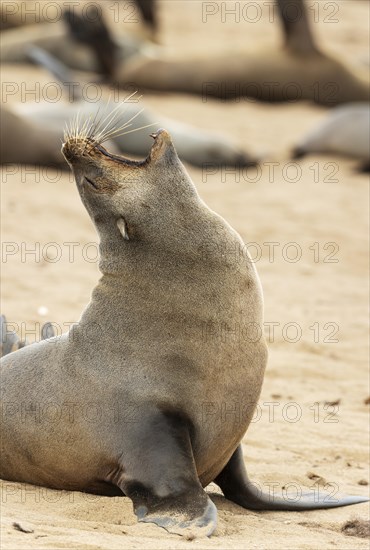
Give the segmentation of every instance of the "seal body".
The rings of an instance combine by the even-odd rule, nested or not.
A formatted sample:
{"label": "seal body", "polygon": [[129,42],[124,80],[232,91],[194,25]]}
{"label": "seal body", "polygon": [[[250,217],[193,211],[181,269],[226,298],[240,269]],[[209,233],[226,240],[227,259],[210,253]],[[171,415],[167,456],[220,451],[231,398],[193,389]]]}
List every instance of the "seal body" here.
{"label": "seal body", "polygon": [[172,59],[163,55],[155,57],[144,53],[131,59],[116,68],[115,82],[131,82],[139,89],[146,89],[195,94],[204,97],[213,97],[225,100],[234,100],[241,97],[248,97],[267,102],[277,102],[309,100],[321,105],[334,106],[343,103],[358,101],[369,101],[369,83],[365,76],[346,66],[338,60],[316,50],[300,52],[292,44],[273,51],[267,49],[254,52],[249,55],[234,53],[215,58]]}
{"label": "seal body", "polygon": [[[116,44],[115,62],[110,61],[109,77],[112,83],[124,88],[128,85],[143,89],[196,94],[203,98],[212,97],[228,100],[234,100],[243,97],[250,97],[261,101],[274,102],[309,100],[322,105],[333,106],[349,102],[369,101],[369,71],[361,71],[325,53],[315,44],[303,0],[276,0],[277,11],[284,34],[284,45],[272,49],[263,49],[246,53],[232,51],[223,55],[176,59],[164,48],[152,43],[140,41],[125,35],[116,36],[110,40]],[[30,43],[36,44],[61,60],[67,65],[78,70],[101,72],[99,57],[104,46],[96,48],[96,40],[78,41],[72,32],[67,34],[65,27],[58,22],[45,27],[41,37],[39,28],[28,28],[23,36],[11,29],[3,39],[0,60],[6,62],[27,61],[27,50]]]}
{"label": "seal body", "polygon": [[[46,23],[39,23],[26,26],[21,31],[17,28],[7,30],[2,37],[2,47],[0,53],[0,62],[5,63],[29,63],[28,51],[30,44],[35,45],[53,55],[70,68],[81,71],[101,72],[101,66],[95,53],[88,44],[83,43],[75,38],[68,32],[65,24],[61,21]],[[115,38],[117,45],[117,63],[123,63],[133,56],[140,55],[141,50],[157,51],[160,47],[154,44],[147,44],[140,39],[126,34],[121,35]]]}
{"label": "seal body", "polygon": [[131,498],[139,521],[152,522],[174,533],[190,535],[210,535],[216,527],[216,508],[202,487],[215,480],[227,497],[243,506],[258,509],[302,509],[345,505],[363,501],[362,497],[351,497],[333,502],[322,500],[292,502],[257,494],[247,477],[242,459],[240,442],[250,422],[259,397],[267,358],[267,349],[262,330],[263,308],[261,287],[253,263],[245,253],[242,239],[224,220],[204,204],[177,155],[168,132],[160,130],[153,136],[155,140],[146,161],[131,161],[110,153],[95,140],[92,126],[69,136],[62,150],[73,171],[81,198],[99,234],[102,276],[79,322],[66,334],[15,351],[2,359],[2,426],[1,477],[61,489],[88,491],[110,495],[123,493]]}
{"label": "seal body", "polygon": [[80,99],[73,103],[59,102],[57,104],[44,102],[36,103],[20,103],[12,105],[12,109],[0,104],[0,112],[2,120],[0,150],[1,163],[9,162],[45,164],[65,164],[59,149],[65,124],[72,124],[78,115],[83,119],[94,118],[99,108],[103,116],[114,118],[115,125],[119,125],[131,120],[138,131],[132,131],[130,126],[127,133],[113,135],[110,147],[125,154],[144,157],[150,146],[150,139],[145,130],[149,126],[155,127],[159,119],[170,131],[181,160],[200,167],[207,165],[218,166],[248,166],[256,162],[250,155],[234,144],[232,140],[221,134],[199,129],[173,119],[169,119],[145,109],[138,103],[122,103],[121,114],[117,110],[118,104],[106,104],[103,100],[97,104]]}
{"label": "seal body", "polygon": [[272,49],[261,49],[248,54],[232,52],[221,56],[174,60],[159,50],[148,52],[142,50],[122,64],[117,64],[115,80],[123,85],[127,82],[133,83],[139,88],[189,93],[226,100],[234,100],[241,97],[249,97],[268,102],[310,100],[322,105],[331,106],[348,102],[369,101],[369,80],[367,71],[358,71],[325,53],[316,44],[312,34],[303,0],[276,0],[277,10],[284,33],[284,46]]}
{"label": "seal body", "polygon": [[353,157],[369,163],[370,159],[370,106],[366,103],[355,103],[342,106],[336,108],[309,132],[301,140],[295,149],[295,156],[299,157],[307,154],[316,153],[331,153]]}
{"label": "seal body", "polygon": [[[140,484],[147,485],[153,475],[162,477],[165,457],[153,461],[150,449],[154,443],[163,455],[168,454],[172,469],[180,466],[175,446],[161,445],[161,423],[176,418],[189,432],[194,463],[200,484],[205,486],[219,474],[234,452],[251,419],[260,392],[266,361],[266,344],[261,333],[246,341],[241,332],[249,322],[262,327],[262,293],[254,265],[244,253],[242,239],[227,223],[204,204],[177,156],[168,133],[163,130],[156,138],[149,158],[141,163],[118,160],[100,148],[87,148],[88,153],[74,153],[73,144],[65,146],[64,153],[72,165],[82,199],[100,233],[102,278],[80,320],[69,334],[28,346],[2,359],[3,411],[1,476],[6,479],[24,481],[61,489],[74,489],[110,494],[136,478],[135,469],[141,464]],[[124,218],[128,237],[124,239],[116,223]],[[168,492],[167,481],[160,490]]]}
{"label": "seal body", "polygon": [[0,104],[0,115],[1,119],[0,132],[0,162],[5,163],[50,164],[63,165],[63,158],[60,153],[61,133],[59,128],[40,127],[39,123],[27,118],[2,104]]}

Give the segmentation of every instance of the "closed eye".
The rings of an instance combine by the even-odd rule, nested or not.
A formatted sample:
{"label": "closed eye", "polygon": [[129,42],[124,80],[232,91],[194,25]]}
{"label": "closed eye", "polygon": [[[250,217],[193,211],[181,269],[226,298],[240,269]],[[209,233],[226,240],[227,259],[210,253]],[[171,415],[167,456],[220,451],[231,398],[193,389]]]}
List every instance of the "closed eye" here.
{"label": "closed eye", "polygon": [[86,182],[90,185],[96,189],[98,189],[98,186],[93,181],[86,177],[85,178]]}

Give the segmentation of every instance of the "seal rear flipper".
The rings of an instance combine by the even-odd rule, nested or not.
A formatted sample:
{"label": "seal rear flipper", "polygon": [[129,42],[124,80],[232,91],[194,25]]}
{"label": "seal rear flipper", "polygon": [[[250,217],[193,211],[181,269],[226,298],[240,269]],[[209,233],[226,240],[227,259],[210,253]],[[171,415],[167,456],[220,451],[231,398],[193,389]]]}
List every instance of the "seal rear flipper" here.
{"label": "seal rear flipper", "polygon": [[135,444],[125,453],[129,458],[129,463],[125,457],[116,484],[133,501],[134,509],[139,521],[154,523],[170,532],[188,537],[210,536],[216,528],[217,520],[217,509],[203,489],[197,475],[191,444],[188,420],[180,413],[157,412],[138,426],[133,434]]}
{"label": "seal rear flipper", "polygon": [[297,53],[320,53],[315,43],[310,27],[305,6],[303,0],[277,0],[278,11],[284,28],[285,40],[286,46]]}
{"label": "seal rear flipper", "polygon": [[277,497],[273,495],[265,494],[258,490],[249,480],[246,471],[243,458],[241,446],[239,445],[228,463],[214,481],[222,490],[226,498],[236,503],[245,508],[255,510],[297,511],[333,508],[355,504],[369,501],[369,498],[358,496],[345,496],[340,498],[327,494],[321,494],[316,490],[311,493],[299,495],[299,499],[293,499]]}

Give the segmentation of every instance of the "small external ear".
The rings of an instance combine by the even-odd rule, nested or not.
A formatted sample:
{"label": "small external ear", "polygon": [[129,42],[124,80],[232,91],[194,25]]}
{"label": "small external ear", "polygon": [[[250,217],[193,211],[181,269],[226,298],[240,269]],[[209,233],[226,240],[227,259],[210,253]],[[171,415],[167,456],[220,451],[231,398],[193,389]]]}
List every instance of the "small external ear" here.
{"label": "small external ear", "polygon": [[119,218],[117,221],[117,226],[122,236],[125,240],[129,240],[129,239],[126,222],[125,222],[124,218]]}

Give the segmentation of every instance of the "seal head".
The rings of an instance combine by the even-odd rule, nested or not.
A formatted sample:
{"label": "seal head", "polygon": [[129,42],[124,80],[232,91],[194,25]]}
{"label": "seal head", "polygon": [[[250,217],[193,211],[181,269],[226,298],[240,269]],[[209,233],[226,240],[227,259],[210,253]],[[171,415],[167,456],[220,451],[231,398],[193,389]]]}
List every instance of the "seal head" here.
{"label": "seal head", "polygon": [[[73,171],[80,196],[98,232],[100,239],[101,262],[100,267],[103,272],[120,269],[120,261],[130,252],[127,245],[156,248],[159,255],[163,244],[163,234],[165,230],[167,247],[178,240],[179,212],[182,211],[182,218],[186,218],[185,210],[192,211],[192,205],[199,203],[199,198],[194,185],[178,157],[170,135],[166,130],[160,129],[152,135],[154,142],[146,159],[141,161],[133,160],[108,152],[102,144],[90,137],[68,136],[62,148],[62,152]],[[122,249],[126,244],[126,249],[122,254]],[[183,228],[186,232],[186,219]],[[161,219],[157,220],[159,210]]]}

